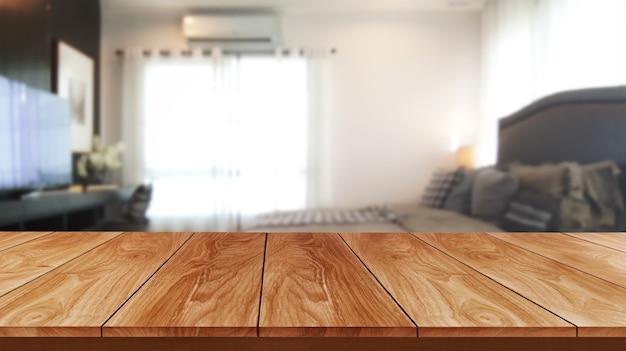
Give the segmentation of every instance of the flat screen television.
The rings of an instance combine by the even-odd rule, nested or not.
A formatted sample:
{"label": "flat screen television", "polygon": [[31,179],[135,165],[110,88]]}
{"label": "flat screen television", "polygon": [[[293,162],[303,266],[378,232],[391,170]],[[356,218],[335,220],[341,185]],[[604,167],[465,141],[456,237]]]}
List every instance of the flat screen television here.
{"label": "flat screen television", "polygon": [[71,123],[70,106],[68,101],[54,94],[25,85],[0,76],[0,195],[15,194],[36,190],[64,187],[72,183]]}

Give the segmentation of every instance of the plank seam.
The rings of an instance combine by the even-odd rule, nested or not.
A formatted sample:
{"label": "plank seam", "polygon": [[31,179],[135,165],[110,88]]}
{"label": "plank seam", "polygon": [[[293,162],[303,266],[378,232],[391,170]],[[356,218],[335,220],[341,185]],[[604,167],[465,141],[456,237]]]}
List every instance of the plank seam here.
{"label": "plank seam", "polygon": [[[561,265],[565,266],[580,272],[602,280],[604,279],[583,271],[577,269],[566,264],[553,259],[537,252],[536,252],[529,248],[522,247],[516,244],[508,242],[493,235],[490,235],[493,233],[484,233],[491,237],[504,243],[518,248],[549,260]],[[579,331],[579,327],[575,324],[551,311],[535,302],[527,298],[520,294],[519,295],[534,303],[545,310],[566,321],[576,327],[576,337],[578,337]],[[614,285],[614,283],[608,282]]]}
{"label": "plank seam", "polygon": [[[14,245],[0,250],[0,252],[2,252],[15,247],[37,240],[52,234],[56,232],[52,231],[51,232],[47,232],[41,236],[34,238],[31,239],[24,242],[19,243]],[[14,232],[17,233],[23,233],[28,231],[21,231],[19,232]]]}
{"label": "plank seam", "polygon": [[[49,270],[29,280],[21,285],[10,290],[3,294],[0,294],[0,297],[3,297],[16,290],[21,288],[30,283],[38,279],[55,271],[73,261],[100,247],[101,246],[121,236],[123,233],[122,231],[115,236],[110,239],[103,242],[91,248],[77,256]],[[50,233],[38,238],[32,240],[36,240],[55,233],[65,233],[63,232],[50,232]]]}
{"label": "plank seam", "polygon": [[561,262],[553,258],[544,255],[544,254],[537,252],[530,248],[526,248],[515,243],[511,243],[507,241],[494,236],[489,233],[486,234],[490,236],[505,243],[519,248],[554,262],[558,264],[569,268],[575,270],[579,272],[598,279],[609,283],[623,289],[626,289],[626,285],[621,285],[619,284],[598,276],[592,273],[584,271],[581,269],[572,266],[563,262]]}
{"label": "plank seam", "polygon": [[414,321],[400,304],[395,298],[380,281],[358,254],[353,250],[340,233],[336,233],[344,243],[363,265],[371,275],[385,291],[392,299],[410,321],[415,325],[416,329],[416,337],[420,336],[419,335],[419,328],[418,324]]}
{"label": "plank seam", "polygon": [[[562,234],[570,237],[576,239],[589,243],[599,246],[611,249],[622,253],[626,253],[626,251],[616,248],[606,245],[592,241],[582,238],[572,235],[570,234],[572,233],[560,232]],[[626,236],[626,234],[623,235]]]}
{"label": "plank seam", "polygon": [[[472,270],[485,277],[506,289],[516,294],[525,299],[544,310],[568,323],[574,327],[576,333],[576,337],[578,337],[578,326],[565,318],[551,311],[545,307],[527,297],[522,294],[498,281],[493,278],[470,265],[453,256],[433,245],[425,241],[414,235],[414,231],[409,234],[416,239],[432,247],[438,251],[458,262],[466,266]],[[481,233],[491,236],[489,237],[494,237],[486,233]]]}
{"label": "plank seam", "polygon": [[257,320],[257,326],[256,330],[257,334],[257,337],[260,337],[260,321],[262,300],[262,296],[264,280],[264,274],[266,259],[267,251],[268,233],[265,233],[265,238],[264,251],[262,268],[261,281],[260,293]]}
{"label": "plank seam", "polygon": [[172,257],[173,257],[188,243],[190,239],[196,235],[194,231],[168,258],[139,286],[112,314],[104,321],[100,327],[100,337],[103,337],[103,328],[106,323],[130,300],[147,282],[151,280],[154,275],[161,270],[162,267],[170,261]]}

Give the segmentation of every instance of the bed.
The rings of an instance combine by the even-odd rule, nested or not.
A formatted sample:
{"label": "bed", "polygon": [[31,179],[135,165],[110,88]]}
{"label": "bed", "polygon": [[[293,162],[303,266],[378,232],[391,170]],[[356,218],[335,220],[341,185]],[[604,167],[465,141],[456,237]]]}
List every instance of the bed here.
{"label": "bed", "polygon": [[[466,173],[465,178],[451,185],[445,199],[436,206],[410,204],[337,210],[329,209],[264,214],[244,226],[243,231],[292,232],[461,232],[528,231],[623,231],[626,227],[624,204],[626,184],[626,86],[618,86],[567,91],[555,94],[536,101],[515,113],[499,120],[497,164],[486,168],[491,173],[490,177],[498,181],[506,196],[492,197],[502,189],[490,187],[483,203],[500,205],[494,213],[476,213],[467,209],[467,197],[464,206],[446,206],[463,182],[467,188],[467,174],[484,178],[483,169]],[[472,205],[476,202],[476,179],[468,187],[474,194]]]}

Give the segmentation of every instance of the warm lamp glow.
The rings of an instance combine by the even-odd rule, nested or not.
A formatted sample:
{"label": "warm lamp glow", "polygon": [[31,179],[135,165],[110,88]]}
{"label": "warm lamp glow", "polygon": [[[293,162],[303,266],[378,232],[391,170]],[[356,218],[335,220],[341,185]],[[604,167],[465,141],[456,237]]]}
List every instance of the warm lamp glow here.
{"label": "warm lamp glow", "polygon": [[458,148],[456,152],[457,166],[466,168],[470,169],[475,167],[476,161],[476,151],[474,146],[463,146]]}

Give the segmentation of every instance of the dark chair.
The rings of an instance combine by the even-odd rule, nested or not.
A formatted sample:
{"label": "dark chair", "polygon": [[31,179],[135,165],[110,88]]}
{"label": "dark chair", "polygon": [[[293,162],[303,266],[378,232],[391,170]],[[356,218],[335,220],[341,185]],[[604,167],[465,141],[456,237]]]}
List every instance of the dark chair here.
{"label": "dark chair", "polygon": [[121,216],[104,222],[91,229],[95,231],[133,231],[138,232],[149,231],[149,220],[146,216],[146,213],[149,206],[152,194],[152,185],[141,184],[133,192],[128,201],[124,206]]}

